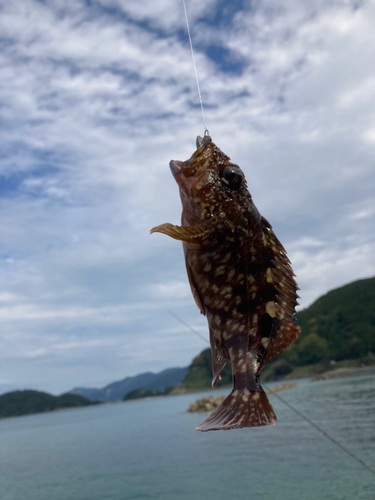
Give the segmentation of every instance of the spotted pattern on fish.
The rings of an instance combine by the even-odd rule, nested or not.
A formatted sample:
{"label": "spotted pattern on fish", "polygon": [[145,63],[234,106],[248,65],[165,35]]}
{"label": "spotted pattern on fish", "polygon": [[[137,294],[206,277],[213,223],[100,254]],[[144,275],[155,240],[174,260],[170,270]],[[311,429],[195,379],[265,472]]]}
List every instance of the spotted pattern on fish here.
{"label": "spotted pattern on fish", "polygon": [[161,232],[183,242],[187,272],[194,299],[202,314],[207,315],[212,353],[213,385],[215,387],[220,373],[228,360],[232,366],[234,390],[223,402],[197,429],[203,431],[276,424],[276,416],[259,382],[259,374],[263,367],[286,348],[298,337],[300,330],[294,318],[298,289],[290,263],[283,247],[275,235],[269,222],[260,215],[247,188],[243,172],[214,144],[209,136],[197,139],[197,151],[185,162],[170,161],[170,168],[179,186],[183,209],[181,227],[166,223],[152,229],[151,232]]}

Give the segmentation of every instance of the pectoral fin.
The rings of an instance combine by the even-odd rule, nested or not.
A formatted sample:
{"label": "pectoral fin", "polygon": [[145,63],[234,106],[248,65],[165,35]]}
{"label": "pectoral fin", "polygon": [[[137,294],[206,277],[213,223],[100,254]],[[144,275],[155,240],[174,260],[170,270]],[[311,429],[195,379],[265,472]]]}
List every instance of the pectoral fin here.
{"label": "pectoral fin", "polygon": [[213,232],[214,228],[210,221],[208,221],[196,226],[181,226],[173,225],[169,223],[165,223],[151,229],[150,233],[160,232],[177,240],[182,241],[188,243],[192,243],[197,242],[206,238]]}

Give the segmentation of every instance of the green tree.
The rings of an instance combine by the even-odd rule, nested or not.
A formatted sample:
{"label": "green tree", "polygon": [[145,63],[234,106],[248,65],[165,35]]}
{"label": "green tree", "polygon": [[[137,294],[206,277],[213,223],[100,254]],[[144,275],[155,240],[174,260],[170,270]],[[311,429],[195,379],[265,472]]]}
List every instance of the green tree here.
{"label": "green tree", "polygon": [[300,363],[301,362],[304,364],[312,364],[328,358],[329,354],[328,344],[326,340],[315,333],[310,333],[301,341],[298,347]]}

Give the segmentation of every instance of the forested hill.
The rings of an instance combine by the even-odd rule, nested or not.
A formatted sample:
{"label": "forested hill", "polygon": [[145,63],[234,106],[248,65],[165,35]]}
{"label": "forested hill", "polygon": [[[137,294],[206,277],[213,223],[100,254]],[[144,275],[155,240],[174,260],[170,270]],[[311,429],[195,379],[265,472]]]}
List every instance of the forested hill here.
{"label": "forested hill", "polygon": [[69,408],[86,406],[94,404],[97,404],[81,396],[67,393],[60,396],[54,396],[50,394],[33,390],[26,390],[22,391],[15,391],[4,394],[0,396],[0,418],[25,415],[45,412],[65,408]]}
{"label": "forested hill", "polygon": [[321,297],[308,308],[297,313],[297,321],[302,329],[299,339],[286,350],[283,357],[291,363],[297,365],[310,364],[325,359],[338,361],[346,359],[353,359],[365,356],[369,353],[375,354],[375,277],[354,282],[334,290]]}
{"label": "forested hill", "polygon": [[[333,366],[332,362],[361,359],[364,364],[375,363],[375,278],[370,278],[357,281],[331,291],[314,302],[311,306],[297,314],[297,321],[302,329],[300,336],[288,349],[266,367],[263,372],[263,377],[270,379],[277,378],[299,370],[303,367],[317,367],[318,371]],[[211,354],[210,349],[205,349],[200,355],[195,358],[189,368],[188,374],[178,388],[185,389],[200,389],[211,387],[212,374],[211,369]],[[223,378],[222,383],[231,383],[231,370],[228,363],[222,373]]]}

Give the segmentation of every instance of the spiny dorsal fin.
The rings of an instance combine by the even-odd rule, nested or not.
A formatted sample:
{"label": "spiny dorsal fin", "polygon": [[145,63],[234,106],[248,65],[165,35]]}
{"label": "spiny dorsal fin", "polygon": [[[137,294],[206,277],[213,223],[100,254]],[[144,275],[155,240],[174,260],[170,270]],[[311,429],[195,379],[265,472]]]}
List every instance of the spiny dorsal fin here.
{"label": "spiny dorsal fin", "polygon": [[267,282],[273,285],[275,293],[272,310],[273,321],[268,344],[265,354],[260,364],[259,371],[263,367],[288,347],[292,342],[298,338],[301,330],[295,321],[295,308],[298,304],[298,298],[297,291],[299,288],[294,279],[294,274],[285,250],[277,238],[268,222],[262,218],[262,222],[266,222],[262,237],[264,243],[272,249],[273,258],[270,262],[270,266],[267,270]]}

